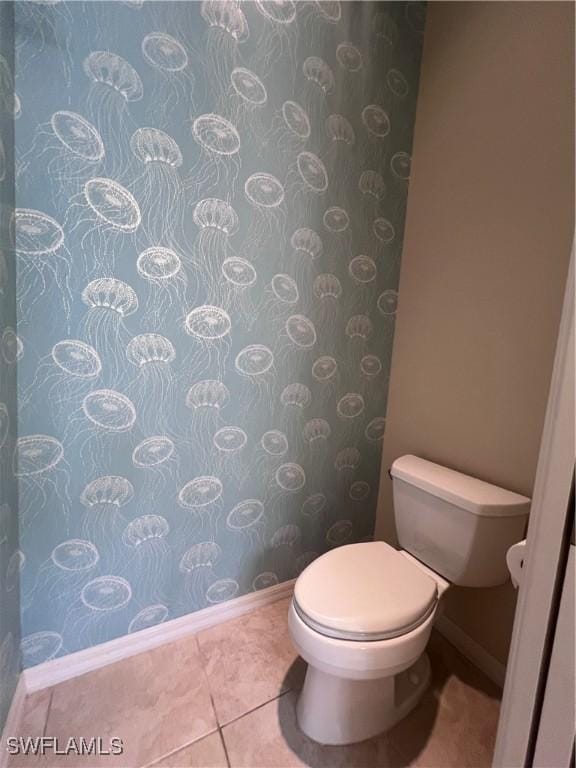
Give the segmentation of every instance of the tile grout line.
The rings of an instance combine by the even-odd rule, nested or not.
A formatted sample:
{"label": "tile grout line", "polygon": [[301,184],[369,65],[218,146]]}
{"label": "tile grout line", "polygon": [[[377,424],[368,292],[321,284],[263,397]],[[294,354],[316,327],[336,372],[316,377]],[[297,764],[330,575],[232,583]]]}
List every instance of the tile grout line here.
{"label": "tile grout line", "polygon": [[232,768],[230,758],[227,747],[221,727],[220,728],[219,726],[218,731],[225,755],[228,768]]}
{"label": "tile grout line", "polygon": [[224,729],[230,725],[237,722],[246,716],[253,713],[274,701],[279,699],[289,693],[293,692],[293,688],[290,688],[277,695],[248,710],[227,722],[223,725],[219,724],[219,728]]}
{"label": "tile grout line", "polygon": [[45,721],[42,735],[45,736],[49,735],[47,732],[49,719],[51,711],[54,694],[54,686],[50,690],[49,700],[47,708]]}

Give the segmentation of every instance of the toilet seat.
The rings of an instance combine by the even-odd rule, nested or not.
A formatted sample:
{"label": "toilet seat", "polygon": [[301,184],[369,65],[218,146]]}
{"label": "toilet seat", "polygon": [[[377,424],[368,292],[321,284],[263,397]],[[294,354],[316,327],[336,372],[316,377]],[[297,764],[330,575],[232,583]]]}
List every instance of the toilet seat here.
{"label": "toilet seat", "polygon": [[297,580],[294,591],[294,609],[303,622],[318,633],[335,639],[365,641],[387,640],[407,634],[422,624],[435,610],[438,597],[437,583],[394,548],[384,542],[379,541],[342,546],[319,557],[304,570]]}

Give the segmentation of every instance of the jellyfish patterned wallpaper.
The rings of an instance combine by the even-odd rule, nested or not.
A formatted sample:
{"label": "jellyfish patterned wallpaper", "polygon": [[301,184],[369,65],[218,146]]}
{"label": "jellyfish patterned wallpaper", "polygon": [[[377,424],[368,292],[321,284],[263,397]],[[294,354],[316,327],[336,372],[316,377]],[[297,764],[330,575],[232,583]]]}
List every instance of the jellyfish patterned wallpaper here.
{"label": "jellyfish patterned wallpaper", "polygon": [[17,483],[12,464],[17,434],[17,388],[16,371],[17,345],[16,341],[15,262],[9,234],[10,222],[14,212],[14,160],[13,79],[14,27],[13,6],[1,2],[0,7],[0,733],[8,712],[11,697],[17,683],[20,670],[19,644],[20,638],[20,623],[18,565],[19,560]]}
{"label": "jellyfish patterned wallpaper", "polygon": [[424,20],[424,4],[417,2],[293,2],[289,0],[174,2],[21,2],[16,4],[16,204],[12,226],[17,265],[19,428],[13,462],[19,485],[23,665],[30,666],[296,577],[315,557],[331,548],[372,537],[376,502]]}

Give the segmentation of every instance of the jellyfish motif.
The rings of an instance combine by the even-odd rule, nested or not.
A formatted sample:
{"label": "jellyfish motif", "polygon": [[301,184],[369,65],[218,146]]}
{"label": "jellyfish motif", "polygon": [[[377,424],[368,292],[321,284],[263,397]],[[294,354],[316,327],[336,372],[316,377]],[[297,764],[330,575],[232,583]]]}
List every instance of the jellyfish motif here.
{"label": "jellyfish motif", "polygon": [[101,389],[92,391],[83,398],[80,414],[70,419],[65,434],[66,440],[72,443],[79,441],[80,455],[84,461],[95,469],[103,464],[114,450],[124,442],[122,436],[126,433],[130,432],[136,421],[136,409],[129,397],[122,393],[111,389]]}
{"label": "jellyfish motif", "polygon": [[106,273],[114,268],[113,254],[124,245],[139,229],[141,222],[141,211],[138,203],[130,191],[118,182],[110,178],[94,177],[85,183],[81,193],[72,197],[66,216],[66,227],[72,231],[78,231],[78,239],[83,257],[86,275],[97,271]]}
{"label": "jellyfish motif", "polygon": [[257,591],[271,587],[277,585],[279,582],[278,575],[271,571],[264,571],[259,574],[253,579],[252,583],[252,587],[253,591]]}
{"label": "jellyfish motif", "polygon": [[238,47],[249,38],[249,29],[247,21],[240,4],[232,0],[202,0],[201,7],[201,14],[206,24],[204,35],[204,46],[203,59],[205,63],[206,71],[211,73],[212,87],[217,99],[222,99],[227,94],[228,78],[229,74],[238,63],[239,57]]}
{"label": "jellyfish motif", "polygon": [[364,411],[365,407],[364,399],[361,394],[355,393],[347,393],[338,401],[336,409],[338,416],[348,420],[357,418]]}
{"label": "jellyfish motif", "polygon": [[161,334],[147,333],[133,337],[128,343],[126,349],[127,360],[135,367],[136,373],[126,391],[128,396],[136,406],[139,416],[139,423],[145,434],[163,434],[170,431],[167,424],[169,408],[173,401],[176,381],[171,365],[177,356],[172,342]]}
{"label": "jellyfish motif", "polygon": [[32,163],[37,170],[42,170],[56,180],[55,189],[57,195],[66,190],[66,200],[70,198],[70,193],[77,194],[89,178],[93,177],[103,166],[106,152],[102,138],[96,127],[82,115],[72,111],[61,110],[54,112],[49,122],[39,126],[36,130],[31,148],[19,159],[16,175],[19,184],[26,183]]}
{"label": "jellyfish motif", "polygon": [[179,571],[183,574],[185,582],[185,591],[188,601],[197,608],[205,605],[205,595],[207,586],[214,581],[216,574],[214,569],[222,556],[221,548],[214,541],[204,541],[193,544],[183,555],[179,564]]}
{"label": "jellyfish motif", "polygon": [[398,98],[401,99],[405,98],[409,92],[409,85],[405,77],[399,70],[393,68],[388,71],[386,78],[387,85],[392,94]]}
{"label": "jellyfish motif", "polygon": [[300,293],[297,283],[290,275],[283,273],[277,273],[272,278],[270,282],[265,289],[265,297],[260,311],[258,312],[259,316],[264,316],[270,319],[274,324],[279,320],[281,325],[284,325],[286,314],[293,311],[293,307],[298,301],[300,297]]}
{"label": "jellyfish motif", "polygon": [[134,497],[134,488],[127,478],[120,476],[106,475],[95,478],[84,487],[79,500],[85,509],[81,523],[82,534],[90,541],[95,543],[99,550],[108,552],[111,559],[117,559],[118,565],[122,562],[122,551],[119,545],[123,528],[127,522],[120,510],[130,503]]}
{"label": "jellyfish motif", "polygon": [[382,243],[387,244],[391,243],[395,237],[395,229],[391,222],[381,216],[373,222],[373,230],[374,234]]}
{"label": "jellyfish motif", "polygon": [[269,72],[277,61],[286,56],[289,62],[288,71],[294,71],[296,67],[296,49],[298,38],[298,26],[294,24],[297,14],[297,3],[293,0],[256,0],[253,7],[262,17],[264,25],[256,47],[255,59],[261,72]]}
{"label": "jellyfish motif", "polygon": [[233,536],[239,540],[242,552],[253,549],[259,549],[263,547],[264,509],[264,505],[259,499],[247,499],[238,503],[231,509],[226,518],[226,528],[231,531]]}
{"label": "jellyfish motif", "polygon": [[370,257],[366,255],[361,254],[350,260],[348,267],[348,273],[354,287],[353,295],[354,299],[349,308],[353,307],[358,308],[373,304],[375,293],[377,289],[377,283],[378,269],[374,260]]}
{"label": "jellyfish motif", "polygon": [[360,465],[362,460],[361,454],[356,447],[347,447],[340,450],[335,456],[334,465],[337,475],[337,487],[340,493],[348,493],[350,488],[356,471]]}
{"label": "jellyfish motif", "polygon": [[168,484],[178,473],[178,458],[175,445],[172,439],[166,435],[154,435],[144,439],[136,445],[132,453],[132,463],[143,479],[139,482],[140,494],[140,508],[144,511],[154,512],[156,500],[161,497]]}
{"label": "jellyfish motif", "polygon": [[350,220],[347,211],[338,206],[332,206],[325,211],[323,218],[324,227],[330,232],[335,233],[341,233],[345,231],[349,228]]}
{"label": "jellyfish motif", "polygon": [[401,182],[406,182],[410,179],[411,163],[411,158],[409,154],[405,152],[397,152],[392,157],[390,161],[390,168],[395,178]]}
{"label": "jellyfish motif", "polygon": [[376,279],[377,275],[377,268],[373,259],[365,255],[360,255],[355,257],[350,261],[348,269],[350,277],[357,286],[361,287],[365,285],[373,283]]}
{"label": "jellyfish motif", "polygon": [[347,72],[351,73],[355,73],[363,69],[364,63],[362,54],[358,47],[352,43],[347,41],[339,44],[336,50],[336,59],[341,68]]}
{"label": "jellyfish motif", "polygon": [[92,611],[97,612],[110,612],[119,610],[128,604],[132,597],[132,589],[130,583],[125,579],[121,577],[112,575],[105,575],[92,580],[85,585],[81,593],[81,599],[83,604]]}
{"label": "jellyfish motif", "polygon": [[306,80],[312,83],[322,92],[323,96],[330,94],[334,90],[335,84],[335,79],[332,70],[324,60],[319,57],[312,56],[307,58],[304,62],[302,68],[303,73]]}
{"label": "jellyfish motif", "polygon": [[161,320],[165,319],[170,310],[177,310],[185,301],[188,279],[180,256],[173,249],[157,246],[153,246],[146,249],[139,254],[136,264],[138,273],[148,286],[147,300],[143,302],[144,310],[143,323],[151,327],[158,327]]}
{"label": "jellyfish motif", "polygon": [[193,214],[193,219],[198,231],[193,247],[194,258],[203,273],[203,279],[207,282],[209,295],[217,296],[221,281],[217,279],[222,271],[225,261],[237,256],[230,244],[230,239],[238,229],[239,221],[236,211],[228,202],[215,198],[205,198],[196,204]]}
{"label": "jellyfish motif", "polygon": [[283,230],[286,216],[283,204],[285,194],[283,185],[276,177],[269,173],[259,172],[253,174],[247,178],[244,187],[244,193],[253,211],[244,246],[246,252],[257,251],[272,238],[283,238]]}
{"label": "jellyfish motif", "polygon": [[69,317],[72,298],[70,287],[71,271],[71,256],[66,245],[64,231],[61,225],[53,218],[47,214],[37,210],[16,207],[12,214],[10,223],[11,237],[15,249],[18,267],[16,296],[21,319],[25,320],[29,317],[36,303],[45,296],[53,303],[57,295],[67,319]]}
{"label": "jellyfish motif", "polygon": [[323,163],[318,156],[310,152],[301,152],[297,158],[297,169],[305,188],[306,189],[315,193],[322,193],[326,191],[328,187],[328,177],[326,169]]}
{"label": "jellyfish motif", "polygon": [[50,600],[63,602],[68,600],[70,591],[77,592],[86,581],[86,575],[100,562],[100,554],[93,542],[83,539],[68,539],[55,546],[48,560],[41,564],[37,573],[36,583],[32,591],[36,591],[38,584],[48,593]]}
{"label": "jellyfish motif", "polygon": [[364,125],[369,134],[379,139],[384,138],[390,133],[391,127],[390,120],[384,109],[378,105],[374,104],[369,104],[362,111],[361,117]]}
{"label": "jellyfish motif", "polygon": [[202,305],[189,312],[185,319],[185,330],[196,342],[196,348],[192,350],[188,363],[188,371],[193,372],[199,368],[205,370],[212,368],[222,377],[230,343],[229,335],[232,326],[231,319],[227,312],[221,308],[211,305]]}
{"label": "jellyfish motif", "polygon": [[328,355],[322,355],[315,360],[312,365],[311,370],[312,377],[317,385],[316,389],[325,403],[329,400],[337,389],[339,384],[339,367],[335,357]]}
{"label": "jellyfish motif", "polygon": [[21,574],[25,566],[26,559],[25,556],[21,550],[17,550],[12,553],[7,564],[4,583],[6,592],[8,593],[14,590],[21,582]]}
{"label": "jellyfish motif", "polygon": [[263,147],[272,147],[280,159],[287,163],[291,160],[294,153],[304,150],[311,133],[311,122],[308,113],[300,103],[288,99],[273,115],[270,129],[261,142]]}
{"label": "jellyfish motif", "polygon": [[206,379],[195,382],[189,389],[186,396],[186,405],[191,411],[191,417],[189,431],[189,442],[200,455],[203,463],[207,462],[209,457],[214,453],[213,436],[224,424],[221,413],[229,403],[230,395],[228,388],[219,380]]}
{"label": "jellyfish motif", "polygon": [[206,475],[194,478],[185,484],[178,493],[177,499],[179,506],[199,520],[202,528],[207,527],[215,532],[217,521],[217,515],[221,508],[221,498],[224,490],[222,482],[218,477]]}
{"label": "jellyfish motif", "polygon": [[266,87],[263,81],[253,70],[243,67],[235,67],[230,74],[230,84],[226,101],[222,107],[231,117],[234,124],[241,130],[249,130],[252,137],[256,140],[262,136],[263,128],[262,118],[263,114],[262,109],[269,99]]}
{"label": "jellyfish motif", "polygon": [[350,317],[345,326],[345,332],[348,342],[349,357],[355,369],[359,366],[360,360],[365,354],[367,341],[372,335],[374,328],[373,323],[367,315],[361,314]]}
{"label": "jellyfish motif", "polygon": [[355,133],[353,128],[349,121],[343,115],[337,114],[331,114],[326,121],[326,131],[328,136],[332,143],[336,144],[340,144],[344,146],[351,146],[355,144]]}
{"label": "jellyfish motif", "polygon": [[299,285],[307,286],[310,282],[310,277],[312,270],[312,262],[322,256],[323,252],[323,243],[321,238],[316,231],[310,228],[304,227],[296,230],[292,235],[290,241],[294,263],[294,270],[296,274],[296,279]]}
{"label": "jellyfish motif", "polygon": [[177,143],[170,135],[156,128],[144,127],[136,130],[131,136],[130,147],[141,168],[141,172],[131,184],[132,193],[138,199],[142,215],[142,229],[150,242],[174,245],[180,237],[178,229],[181,225],[185,208],[183,200],[184,185],[179,175],[179,170],[183,162],[181,150]]}
{"label": "jellyfish motif", "polygon": [[243,460],[246,446],[248,441],[248,437],[245,431],[239,427],[235,426],[225,426],[217,430],[214,434],[212,439],[212,443],[215,449],[214,454],[214,462],[219,475],[234,478],[239,486],[245,469]]}
{"label": "jellyfish motif", "polygon": [[143,86],[139,75],[130,63],[117,54],[109,51],[92,51],[83,62],[84,73],[91,83],[86,102],[89,118],[114,149],[107,165],[108,172],[114,177],[122,177],[129,164],[129,158],[124,148],[128,147],[129,135],[129,127],[131,123],[130,104],[141,100],[143,96]]}
{"label": "jellyfish motif", "polygon": [[376,355],[369,354],[361,358],[360,365],[360,369],[363,375],[367,378],[372,378],[380,374],[382,370],[382,363]]}
{"label": "jellyfish motif", "polygon": [[129,552],[127,565],[130,573],[138,574],[139,593],[144,595],[149,600],[161,599],[163,592],[163,584],[167,574],[167,569],[171,552],[170,547],[166,540],[170,530],[169,522],[163,517],[156,514],[147,514],[136,518],[128,523],[122,534],[122,542]]}
{"label": "jellyfish motif", "polygon": [[198,199],[218,185],[226,189],[233,189],[239,170],[238,154],[241,146],[240,136],[236,126],[231,122],[220,115],[213,113],[209,113],[198,116],[192,123],[192,136],[200,150],[200,157],[189,173],[186,184],[194,200]]}
{"label": "jellyfish motif", "polygon": [[301,530],[298,525],[289,524],[277,528],[270,538],[271,558],[272,566],[275,572],[281,575],[285,579],[293,566],[294,558],[294,549],[301,539]]}
{"label": "jellyfish motif", "polygon": [[133,288],[122,280],[109,277],[94,280],[87,284],[81,294],[81,300],[88,308],[81,322],[81,335],[98,354],[105,354],[110,377],[114,382],[120,382],[124,368],[124,351],[128,342],[128,332],[124,323],[124,318],[134,313],[138,308],[138,298]]}
{"label": "jellyfish motif", "polygon": [[71,501],[69,494],[69,470],[64,454],[63,444],[53,436],[38,434],[19,436],[14,449],[12,469],[15,476],[19,479],[20,507],[22,512],[23,530],[27,530],[49,504],[53,504],[62,512],[65,524],[67,524]]}
{"label": "jellyfish motif", "polygon": [[308,421],[307,421],[303,428],[303,437],[312,450],[316,450],[319,446],[326,445],[331,433],[331,427],[327,420],[322,418],[314,418]]}
{"label": "jellyfish motif", "polygon": [[304,412],[310,405],[312,401],[312,394],[308,386],[301,383],[291,383],[282,390],[280,397],[280,402],[283,407],[282,414],[282,420],[290,445],[302,445],[302,421],[304,417]]}
{"label": "jellyfish motif", "polygon": [[325,510],[327,506],[328,500],[325,494],[320,492],[317,492],[307,497],[302,504],[300,512],[305,521],[306,521],[314,526],[322,521]]}
{"label": "jellyfish motif", "polygon": [[221,269],[223,279],[217,286],[215,299],[218,304],[222,306],[230,313],[241,319],[243,323],[249,327],[253,324],[256,314],[256,309],[251,297],[251,289],[257,282],[257,272],[253,265],[245,259],[235,256],[224,259]]}
{"label": "jellyfish motif", "polygon": [[250,459],[251,475],[256,478],[269,478],[284,461],[283,457],[288,453],[289,447],[288,439],[285,433],[277,429],[272,429],[263,433],[260,439],[255,446]]}
{"label": "jellyfish motif", "polygon": [[42,631],[22,637],[20,648],[22,656],[22,662],[27,667],[32,667],[56,657],[60,651],[63,645],[63,638],[59,633],[50,631]]}
{"label": "jellyfish motif", "polygon": [[261,409],[268,408],[272,399],[272,387],[275,377],[274,354],[267,346],[260,344],[252,344],[245,347],[237,354],[234,365],[237,373],[241,376],[245,383],[241,397],[241,401],[248,413],[257,408]]}
{"label": "jellyfish motif", "polygon": [[329,546],[335,547],[344,544],[351,539],[353,531],[353,523],[349,520],[339,520],[331,526],[326,533],[326,541]]}
{"label": "jellyfish motif", "polygon": [[233,598],[237,593],[239,589],[239,584],[234,579],[228,578],[220,579],[210,585],[207,590],[205,597],[207,602],[211,604],[219,603],[227,601]]}
{"label": "jellyfish motif", "polygon": [[352,483],[349,490],[349,498],[356,502],[360,502],[366,500],[369,496],[371,492],[371,488],[368,482],[361,480],[359,480]]}
{"label": "jellyfish motif", "polygon": [[2,359],[6,365],[14,365],[17,361],[21,359],[24,353],[24,346],[20,337],[15,333],[14,329],[8,326],[4,330],[0,338],[0,354]]}
{"label": "jellyfish motif", "polygon": [[382,200],[386,193],[386,186],[382,175],[373,170],[366,170],[361,173],[358,183],[358,190],[367,198],[372,198],[376,203]]}
{"label": "jellyfish motif", "polygon": [[313,323],[308,317],[299,314],[297,315],[292,315],[286,320],[285,327],[286,334],[291,344],[300,349],[311,349],[316,343],[317,339],[317,335],[315,327]]}
{"label": "jellyfish motif", "polygon": [[366,426],[364,434],[367,441],[371,443],[378,443],[383,440],[385,428],[385,417],[375,417]]}
{"label": "jellyfish motif", "polygon": [[23,390],[19,407],[29,409],[37,398],[44,408],[46,403],[50,404],[58,418],[69,415],[70,405],[83,399],[100,377],[102,370],[102,364],[99,354],[92,346],[78,339],[67,339],[56,342],[49,355],[39,361],[33,381]]}
{"label": "jellyfish motif", "polygon": [[314,281],[313,286],[313,292],[319,303],[320,317],[324,326],[328,328],[333,328],[339,311],[338,302],[342,295],[342,286],[339,279],[333,274],[325,273],[317,276]]}
{"label": "jellyfish motif", "polygon": [[152,70],[154,83],[149,103],[154,107],[149,110],[150,116],[154,115],[155,122],[168,123],[174,111],[184,102],[189,111],[194,108],[193,97],[195,85],[195,79],[189,63],[189,56],[184,44],[168,33],[159,31],[155,31],[147,34],[142,40],[141,49],[144,60]]}
{"label": "jellyfish motif", "polygon": [[158,603],[146,607],[137,613],[128,625],[128,634],[132,633],[155,626],[165,621],[169,614],[169,610],[164,604]]}
{"label": "jellyfish motif", "polygon": [[392,289],[387,289],[380,294],[377,301],[377,308],[382,315],[387,316],[395,315],[397,310],[398,294],[396,290]]}

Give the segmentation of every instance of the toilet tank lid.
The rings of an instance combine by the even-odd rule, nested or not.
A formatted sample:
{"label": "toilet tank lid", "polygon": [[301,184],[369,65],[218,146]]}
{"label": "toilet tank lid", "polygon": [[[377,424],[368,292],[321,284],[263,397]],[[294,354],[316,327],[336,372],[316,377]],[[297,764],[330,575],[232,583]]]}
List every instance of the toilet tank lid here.
{"label": "toilet tank lid", "polygon": [[395,460],[390,471],[392,476],[470,512],[481,516],[498,517],[528,515],[531,500],[529,498],[464,474],[412,455],[405,455]]}

